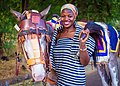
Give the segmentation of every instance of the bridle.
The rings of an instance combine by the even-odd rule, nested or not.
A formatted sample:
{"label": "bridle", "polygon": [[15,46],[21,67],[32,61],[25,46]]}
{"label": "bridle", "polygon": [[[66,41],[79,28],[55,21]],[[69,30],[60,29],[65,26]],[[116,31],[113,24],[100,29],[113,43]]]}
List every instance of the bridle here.
{"label": "bridle", "polygon": [[[48,35],[48,31],[47,28],[46,23],[42,18],[41,20],[41,15],[38,13],[30,11],[28,11],[24,12],[25,16],[22,18],[24,19],[20,21],[19,25],[20,29],[18,35],[18,43],[22,45],[22,49],[26,60],[27,62],[27,64],[29,67],[36,64],[44,64],[46,69],[46,66],[47,68],[49,63],[48,60],[49,62],[48,58],[49,60],[48,55],[48,44],[46,47],[45,52],[47,52],[43,54],[45,54],[43,59],[43,56],[41,56],[43,53],[44,52],[40,52],[40,53],[40,57],[38,58],[29,58],[26,51],[25,50],[24,45],[23,47],[23,43],[27,38],[27,36],[32,35],[34,34],[36,39],[38,39],[36,42],[39,44],[40,51],[43,50],[40,48],[42,48],[39,41],[40,38],[41,40],[42,35]],[[29,20],[27,17],[30,13]],[[35,38],[30,38],[33,39]]]}

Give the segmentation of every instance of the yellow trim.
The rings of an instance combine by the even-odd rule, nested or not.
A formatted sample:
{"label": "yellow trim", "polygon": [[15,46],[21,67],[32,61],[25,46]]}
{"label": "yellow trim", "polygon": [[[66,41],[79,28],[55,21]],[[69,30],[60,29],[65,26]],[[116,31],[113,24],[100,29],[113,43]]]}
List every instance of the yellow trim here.
{"label": "yellow trim", "polygon": [[45,64],[45,61],[40,58],[31,58],[27,60],[27,63],[29,66],[37,64]]}

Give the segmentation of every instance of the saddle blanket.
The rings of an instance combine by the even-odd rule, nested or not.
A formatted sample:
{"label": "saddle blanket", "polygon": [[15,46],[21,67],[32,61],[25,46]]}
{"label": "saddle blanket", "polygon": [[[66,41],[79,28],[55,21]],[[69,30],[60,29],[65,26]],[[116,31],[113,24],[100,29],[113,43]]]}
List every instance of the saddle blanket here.
{"label": "saddle blanket", "polygon": [[108,24],[101,23],[97,22],[94,22],[97,24],[103,27],[103,29],[101,30],[103,34],[103,39],[101,36],[100,40],[103,42],[101,44],[99,40],[98,41],[98,52],[96,54],[97,58],[97,62],[104,62],[102,61],[107,62],[108,62],[110,55],[109,57],[109,52],[117,52],[117,51],[119,44],[119,40],[118,35],[119,37],[118,33],[115,28]]}

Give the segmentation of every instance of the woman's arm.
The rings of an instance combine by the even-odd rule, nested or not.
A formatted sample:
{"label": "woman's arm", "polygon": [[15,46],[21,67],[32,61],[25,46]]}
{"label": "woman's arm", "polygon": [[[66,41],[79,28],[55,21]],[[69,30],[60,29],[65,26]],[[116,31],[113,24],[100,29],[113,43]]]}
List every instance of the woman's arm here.
{"label": "woman's arm", "polygon": [[80,63],[85,66],[87,66],[90,60],[90,59],[89,55],[87,51],[87,47],[84,43],[84,45],[80,44],[79,49],[80,47],[80,52],[79,50],[80,54],[79,57],[80,55]]}
{"label": "woman's arm", "polygon": [[[89,35],[89,30],[87,28],[86,30],[82,30],[79,36],[80,43],[79,47],[80,51],[78,52],[80,52],[79,57],[80,55],[80,63],[85,66],[87,66],[90,60],[89,54],[88,54],[87,50],[87,46],[85,44],[88,39]],[[86,34],[86,37],[84,38],[81,37],[82,32],[83,33]]]}

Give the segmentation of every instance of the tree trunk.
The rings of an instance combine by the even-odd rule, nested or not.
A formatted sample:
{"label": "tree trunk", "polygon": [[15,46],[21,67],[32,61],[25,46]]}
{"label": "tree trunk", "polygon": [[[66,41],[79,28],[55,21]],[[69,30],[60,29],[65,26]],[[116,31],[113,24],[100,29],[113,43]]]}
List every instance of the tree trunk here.
{"label": "tree trunk", "polygon": [[24,10],[28,10],[28,8],[29,0],[22,0],[22,12],[24,12]]}
{"label": "tree trunk", "polygon": [[2,37],[2,33],[0,33],[0,57],[3,56],[3,51],[2,44],[3,46]]}

